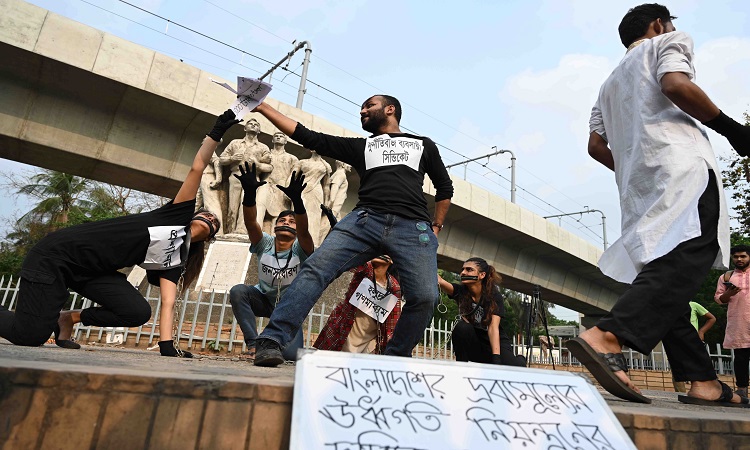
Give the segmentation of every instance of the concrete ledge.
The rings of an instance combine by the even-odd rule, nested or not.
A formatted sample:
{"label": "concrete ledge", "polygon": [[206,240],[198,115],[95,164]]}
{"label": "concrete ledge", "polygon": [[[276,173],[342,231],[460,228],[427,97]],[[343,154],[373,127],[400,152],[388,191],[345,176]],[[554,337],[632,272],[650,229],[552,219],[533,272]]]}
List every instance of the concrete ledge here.
{"label": "concrete ledge", "polygon": [[159,448],[288,449],[293,387],[290,381],[233,377],[216,378],[193,374],[123,373],[118,369],[94,368],[59,364],[41,368],[19,367],[0,367],[0,408],[3,418],[0,424],[1,449]]}
{"label": "concrete ledge", "polygon": [[[160,357],[154,352],[137,351],[87,346],[81,351],[64,350],[48,345],[38,348],[26,348],[0,342],[0,449],[160,448],[288,449],[291,423],[294,367],[284,366],[274,369],[257,368],[246,362],[228,358],[187,360]],[[674,393],[652,390],[645,393],[655,401],[651,406],[634,404],[603,394],[618,419],[640,449],[746,449],[750,440],[750,417],[743,411],[730,408],[704,408],[678,403]],[[634,376],[647,372],[638,383],[652,388],[671,380],[669,373],[634,371]],[[565,367],[575,372],[584,369]]]}

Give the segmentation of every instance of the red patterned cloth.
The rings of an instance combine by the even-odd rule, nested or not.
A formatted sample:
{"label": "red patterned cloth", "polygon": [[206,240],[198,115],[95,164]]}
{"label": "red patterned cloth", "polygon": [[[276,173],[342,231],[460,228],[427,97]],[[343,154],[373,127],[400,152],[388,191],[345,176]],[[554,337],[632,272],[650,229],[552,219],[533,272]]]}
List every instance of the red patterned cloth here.
{"label": "red patterned cloth", "polygon": [[[348,302],[363,279],[368,278],[372,279],[374,275],[373,265],[369,262],[352,270],[354,274],[344,298],[334,309],[330,315],[326,324],[313,345],[313,347],[322,350],[341,351],[352,327],[357,308]],[[401,292],[400,285],[395,277],[388,275],[391,293],[396,296],[399,300],[390,314],[380,326],[380,334],[375,352],[382,354],[388,341],[392,338],[393,332],[401,312],[400,302],[401,298]]]}

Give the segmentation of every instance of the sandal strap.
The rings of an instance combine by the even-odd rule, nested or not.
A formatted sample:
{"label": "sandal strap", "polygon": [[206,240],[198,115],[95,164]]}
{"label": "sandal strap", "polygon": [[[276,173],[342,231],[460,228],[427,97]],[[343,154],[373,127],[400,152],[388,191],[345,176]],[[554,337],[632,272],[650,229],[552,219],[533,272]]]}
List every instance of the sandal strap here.
{"label": "sandal strap", "polygon": [[606,362],[612,372],[625,371],[627,374],[628,370],[627,363],[622,353],[598,353]]}
{"label": "sandal strap", "polygon": [[731,388],[725,383],[719,380],[718,380],[721,386],[722,392],[720,396],[716,401],[719,402],[731,402],[732,398],[733,398],[734,394]]}

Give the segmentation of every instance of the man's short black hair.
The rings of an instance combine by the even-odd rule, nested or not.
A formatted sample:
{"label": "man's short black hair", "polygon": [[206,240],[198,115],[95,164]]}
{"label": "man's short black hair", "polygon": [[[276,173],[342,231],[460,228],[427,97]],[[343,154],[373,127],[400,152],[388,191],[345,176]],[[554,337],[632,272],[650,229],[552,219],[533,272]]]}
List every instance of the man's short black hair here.
{"label": "man's short black hair", "polygon": [[670,22],[678,17],[671,16],[667,7],[654,3],[650,4],[643,4],[630,9],[623,18],[618,28],[622,44],[627,48],[639,38],[646,34],[649,28],[649,24],[657,19],[661,19],[663,24]]}
{"label": "man's short black hair", "polygon": [[277,224],[281,218],[291,215],[296,217],[296,213],[292,210],[283,210],[279,215],[276,220]]}
{"label": "man's short black hair", "polygon": [[750,245],[749,245],[742,244],[731,247],[730,252],[731,255],[738,253],[744,252],[750,255]]}
{"label": "man's short black hair", "polygon": [[402,116],[402,108],[400,103],[398,99],[390,95],[378,94],[377,96],[383,98],[383,107],[393,105],[395,108],[395,118],[399,124]]}

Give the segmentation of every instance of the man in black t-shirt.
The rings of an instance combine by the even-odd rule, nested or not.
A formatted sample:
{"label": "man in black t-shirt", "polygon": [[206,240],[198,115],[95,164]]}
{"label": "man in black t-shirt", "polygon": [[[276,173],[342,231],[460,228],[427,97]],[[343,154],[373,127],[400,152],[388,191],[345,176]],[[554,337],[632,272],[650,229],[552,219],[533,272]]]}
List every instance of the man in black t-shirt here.
{"label": "man in black t-shirt", "polygon": [[[389,254],[393,259],[402,283],[401,287],[406,303],[385,354],[410,356],[430,321],[438,294],[435,281],[437,238],[448,210],[453,192],[452,183],[435,144],[429,138],[402,133],[400,129],[401,107],[397,99],[386,95],[377,95],[365,100],[360,112],[362,127],[373,135],[367,138],[345,138],[314,132],[263,103],[255,109],[291,138],[322,155],[350,164],[360,176],[359,201],[354,211],[342,219],[302,267],[298,276],[285,292],[257,342],[255,365],[275,366],[284,362],[280,349],[290,341],[325,288],[337,277],[347,270],[361,265],[381,254]],[[431,221],[422,189],[425,173],[429,176],[436,190],[434,220]]]}

